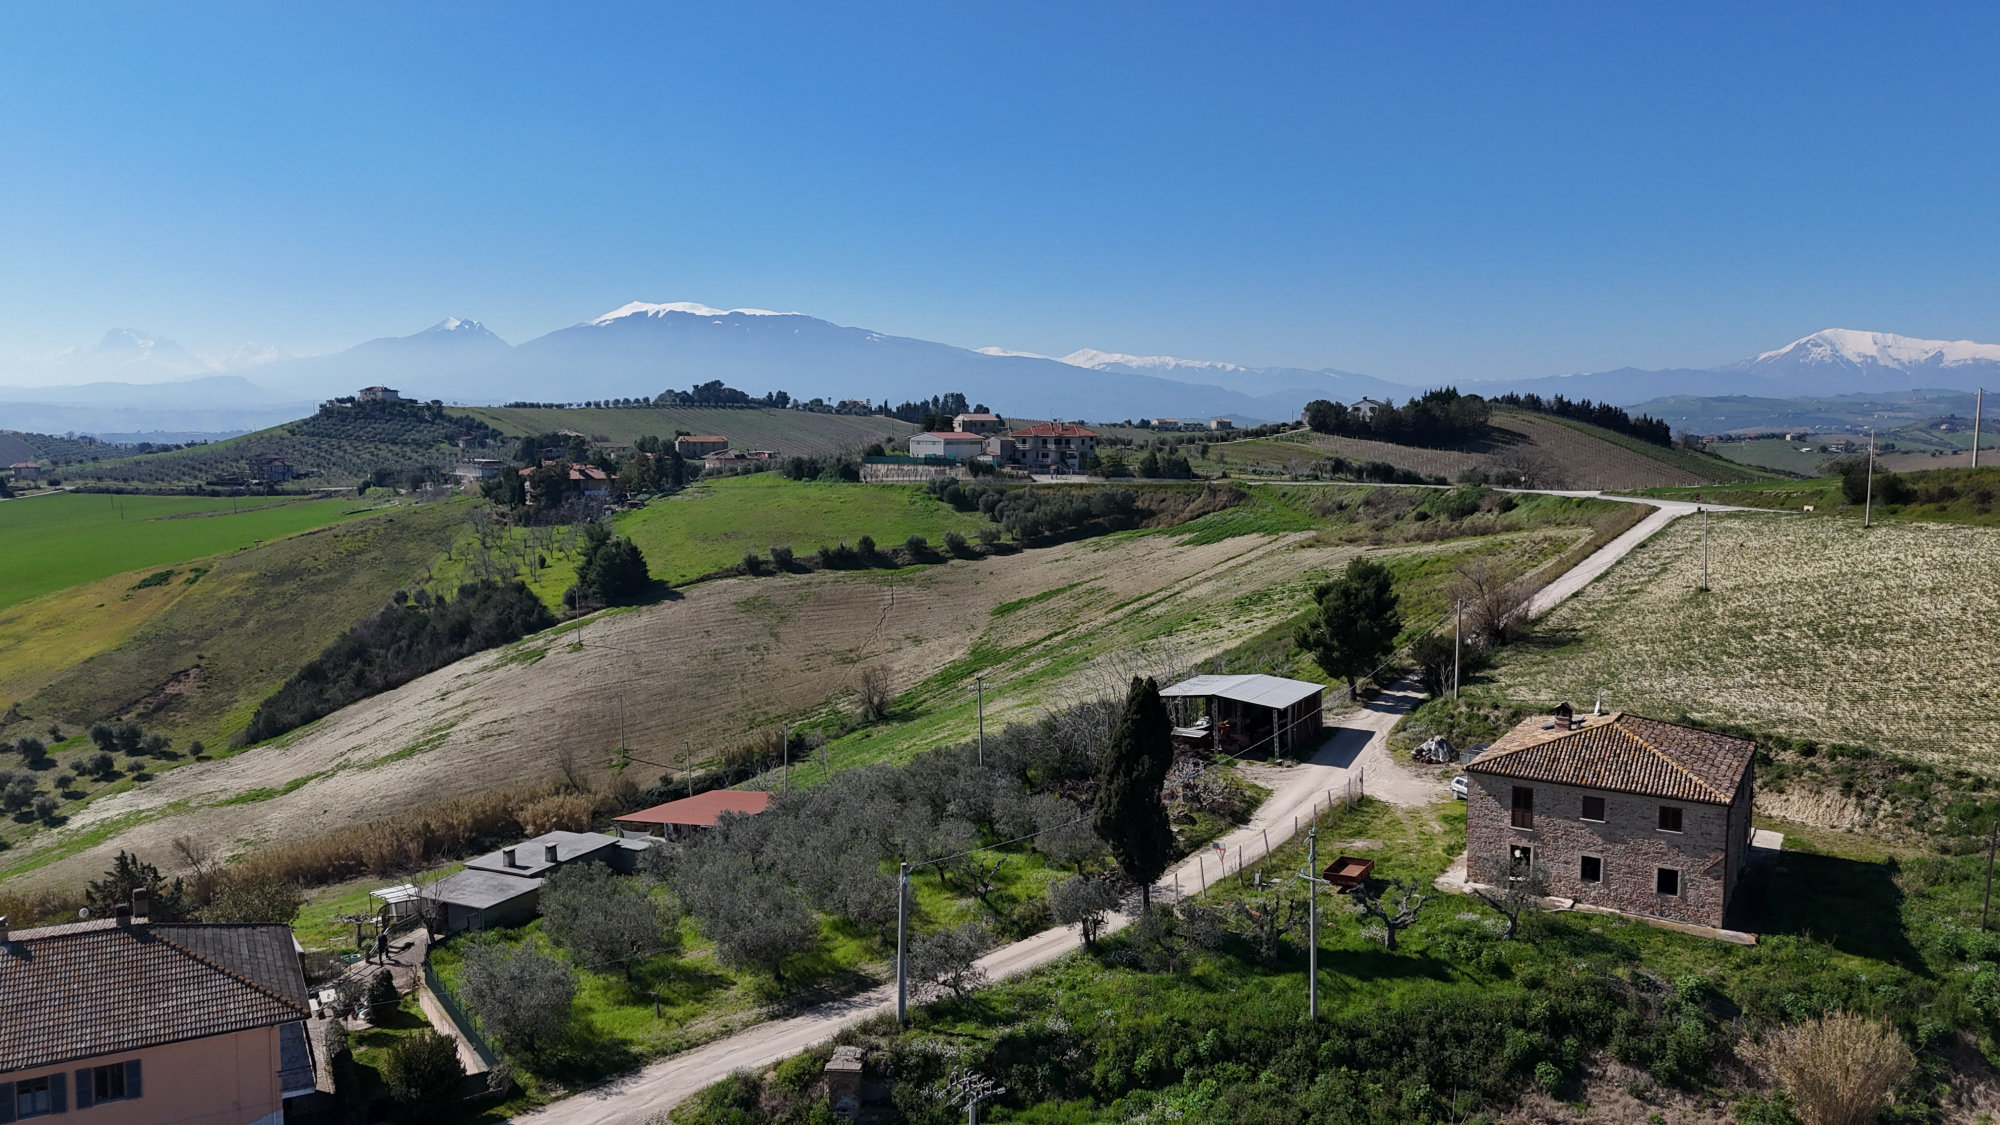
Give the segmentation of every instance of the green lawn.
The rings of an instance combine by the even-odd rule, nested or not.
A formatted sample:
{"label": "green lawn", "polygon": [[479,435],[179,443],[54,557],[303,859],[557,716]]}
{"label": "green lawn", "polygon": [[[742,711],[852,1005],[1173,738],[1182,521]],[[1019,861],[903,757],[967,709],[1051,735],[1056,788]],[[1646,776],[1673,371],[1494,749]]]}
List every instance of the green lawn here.
{"label": "green lawn", "polygon": [[717,569],[740,563],[746,551],[766,557],[772,545],[790,545],[800,557],[811,555],[820,545],[852,544],[867,534],[882,548],[899,546],[912,534],[921,534],[935,546],[949,530],[971,536],[988,521],[976,513],[961,513],[914,485],[794,482],[770,472],[703,482],[683,493],[617,517],[617,530],[641,547],[654,578],[679,584]]}
{"label": "green lawn", "polygon": [[0,587],[0,609],[77,584],[148,567],[167,567],[328,524],[357,514],[362,505],[353,500],[294,501],[59,493],[0,503]]}

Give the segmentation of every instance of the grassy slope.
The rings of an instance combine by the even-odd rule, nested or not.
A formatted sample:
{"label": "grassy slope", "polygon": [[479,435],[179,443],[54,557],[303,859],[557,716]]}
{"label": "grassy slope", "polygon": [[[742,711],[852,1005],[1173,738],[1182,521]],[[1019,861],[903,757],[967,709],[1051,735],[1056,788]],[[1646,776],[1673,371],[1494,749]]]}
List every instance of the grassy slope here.
{"label": "grassy slope", "polygon": [[361,507],[352,500],[285,501],[91,495],[60,493],[0,503],[0,584],[0,609],[71,586],[136,569],[167,567],[352,517]]}
{"label": "grassy slope", "polygon": [[458,409],[509,435],[525,435],[569,430],[618,442],[630,442],[648,434],[671,438],[677,430],[727,436],[737,448],[772,449],[787,454],[823,454],[853,449],[887,438],[907,437],[916,427],[892,418],[821,414],[793,410],[689,408],[557,409],[478,407]]}
{"label": "grassy slope", "polygon": [[[1947,485],[1958,494],[1949,499],[1890,504],[1883,501],[1883,480],[1878,462],[1877,492],[1873,510],[1874,519],[1952,523],[1980,526],[2000,526],[2000,512],[1995,511],[1994,500],[2000,496],[2000,467],[1929,469],[1896,474],[1913,490],[1931,490]],[[1804,480],[1696,488],[1671,488],[1638,490],[1637,495],[1754,507],[1797,510],[1811,504],[1817,514],[1862,515],[1863,505],[1846,503],[1838,478]]]}
{"label": "grassy slope", "polygon": [[1703,479],[1720,482],[1772,479],[1776,474],[1749,466],[1745,466],[1713,454],[1676,448],[1664,448],[1626,435],[1560,416],[1503,411],[1498,413],[1524,419],[1545,420],[1630,451],[1635,452]]}
{"label": "grassy slope", "polygon": [[900,545],[912,534],[924,535],[935,546],[949,530],[970,536],[988,522],[976,513],[961,513],[913,485],[794,482],[769,472],[702,483],[682,494],[617,517],[617,530],[641,546],[654,577],[674,584],[740,562],[746,551],[766,555],[772,545],[790,545],[800,555],[869,535],[883,548]]}
{"label": "grassy slope", "polygon": [[[186,740],[200,737],[217,747],[265,695],[359,618],[386,603],[395,589],[416,585],[463,527],[463,503],[398,509],[205,560],[209,569],[190,585],[181,577],[159,589],[176,592],[135,624],[122,601],[86,608],[78,601],[71,628],[55,633],[55,651],[84,651],[103,639],[90,614],[101,609],[117,623],[107,628],[123,642],[72,664],[22,703],[38,726],[57,718],[73,727],[122,714],[180,671],[200,667],[196,688],[141,720]],[[16,635],[13,643],[41,650],[43,639]],[[0,670],[11,651],[0,647]],[[137,591],[135,601],[155,591]]]}

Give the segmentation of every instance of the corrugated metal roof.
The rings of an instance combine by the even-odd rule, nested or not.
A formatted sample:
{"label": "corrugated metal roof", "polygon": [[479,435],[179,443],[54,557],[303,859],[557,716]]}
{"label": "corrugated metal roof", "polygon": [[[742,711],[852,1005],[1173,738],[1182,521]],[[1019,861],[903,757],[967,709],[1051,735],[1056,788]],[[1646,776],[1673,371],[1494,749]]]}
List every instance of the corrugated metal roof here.
{"label": "corrugated metal roof", "polygon": [[1748,740],[1620,713],[1583,717],[1582,726],[1571,730],[1545,716],[1524,720],[1466,766],[1468,772],[1654,796],[1693,803],[1729,805],[1751,763],[1755,744]]}
{"label": "corrugated metal roof", "polygon": [[1268,708],[1283,709],[1320,694],[1326,689],[1321,684],[1268,675],[1253,674],[1249,675],[1199,675],[1161,690],[1162,697],[1217,697]]}

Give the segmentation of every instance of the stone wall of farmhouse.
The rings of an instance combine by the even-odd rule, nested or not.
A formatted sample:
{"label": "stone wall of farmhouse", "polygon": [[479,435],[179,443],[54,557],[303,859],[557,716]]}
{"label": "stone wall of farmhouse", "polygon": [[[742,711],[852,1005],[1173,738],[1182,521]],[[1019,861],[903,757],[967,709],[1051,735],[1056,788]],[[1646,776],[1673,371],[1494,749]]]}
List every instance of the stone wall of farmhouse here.
{"label": "stone wall of farmhouse", "polygon": [[[1476,772],[1468,773],[1468,875],[1475,882],[1500,886],[1507,876],[1513,846],[1533,848],[1533,863],[1546,874],[1549,894],[1630,913],[1719,928],[1747,846],[1750,782],[1746,779],[1733,806],[1696,804],[1540,782],[1525,782]],[[1534,790],[1533,828],[1511,827],[1512,792],[1516,784]],[[1658,809],[1664,804],[1682,809],[1682,832],[1660,831]],[[1680,871],[1680,893],[1669,896],[1656,892],[1658,868]],[[1582,820],[1582,797],[1601,796],[1606,805],[1604,822]],[[1601,861],[1601,882],[1582,882],[1582,859],[1589,855]]]}

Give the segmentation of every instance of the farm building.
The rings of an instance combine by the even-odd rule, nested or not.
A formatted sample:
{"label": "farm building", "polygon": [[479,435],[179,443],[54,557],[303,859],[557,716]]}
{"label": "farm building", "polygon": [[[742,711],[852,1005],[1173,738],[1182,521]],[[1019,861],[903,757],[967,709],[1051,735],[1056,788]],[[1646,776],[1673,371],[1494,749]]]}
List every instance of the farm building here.
{"label": "farm building", "polygon": [[927,432],[912,435],[909,440],[910,454],[914,457],[939,457],[957,461],[974,459],[984,451],[984,439],[976,432]]}
{"label": "farm building", "polygon": [[1364,420],[1370,420],[1380,410],[1388,406],[1388,403],[1368,397],[1364,397],[1349,405],[1348,409],[1353,414]]}
{"label": "farm building", "polygon": [[1546,893],[1625,913],[1721,928],[1750,853],[1754,744],[1748,740],[1620,713],[1574,717],[1565,704],[1554,715],[1528,718],[1466,765],[1468,880],[1498,886],[1511,879],[1534,878],[1545,882]]}
{"label": "farm building", "polygon": [[705,470],[720,470],[739,469],[752,465],[767,463],[776,457],[775,452],[771,451],[724,449],[718,452],[709,454],[702,459]]}
{"label": "farm building", "polygon": [[677,800],[614,818],[614,823],[621,831],[629,831],[644,836],[663,835],[669,839],[681,838],[715,826],[720,816],[730,814],[747,816],[760,814],[768,808],[771,794],[764,791],[712,790],[694,797]]}
{"label": "farm building", "polygon": [[522,924],[535,916],[539,893],[545,878],[563,866],[579,862],[600,862],[623,874],[635,870],[638,854],[650,846],[647,842],[598,833],[557,830],[469,860],[462,871],[420,889],[423,897],[437,905],[447,933]]}
{"label": "farm building", "polygon": [[1004,419],[993,413],[962,413],[955,416],[953,423],[953,431],[960,433],[982,435],[998,432],[1005,427]]}
{"label": "farm building", "polygon": [[361,403],[394,402],[401,401],[400,393],[395,389],[377,385],[363,388],[357,393],[357,401]]}
{"label": "farm building", "polygon": [[1208,424],[1208,429],[1212,431],[1226,431],[1235,429],[1233,420],[1226,418],[1211,418]]}
{"label": "farm building", "polygon": [[505,462],[495,458],[471,458],[456,462],[453,469],[453,474],[467,491],[476,491],[483,481],[497,477],[506,467]]}
{"label": "farm building", "polygon": [[[601,498],[608,497],[612,486],[611,478],[605,470],[591,465],[571,464],[567,473],[571,490],[582,496]],[[536,470],[532,468],[523,468],[517,471],[525,483],[529,500],[533,498],[533,475]]]}
{"label": "farm building", "polygon": [[17,483],[36,481],[42,476],[40,466],[35,462],[27,461],[14,463],[9,466],[9,472],[12,480]]}
{"label": "farm building", "polygon": [[1285,754],[1317,746],[1323,730],[1323,684],[1255,673],[1251,675],[1199,675],[1160,690],[1176,715],[1175,739],[1180,743],[1239,752]]}
{"label": "farm building", "polygon": [[684,435],[675,439],[675,450],[687,458],[702,458],[729,448],[730,442],[727,437],[716,435]]}

